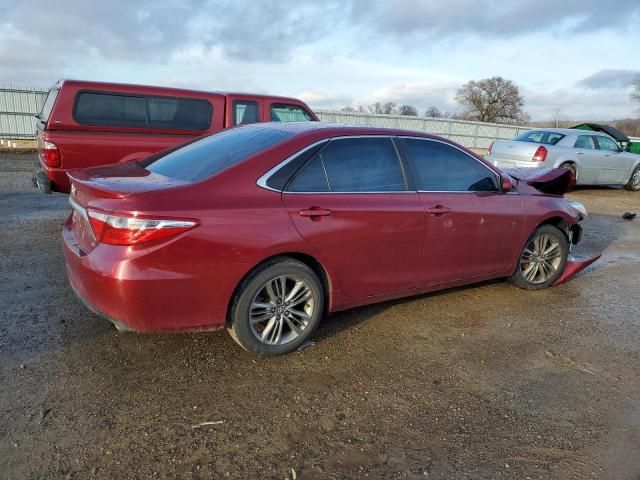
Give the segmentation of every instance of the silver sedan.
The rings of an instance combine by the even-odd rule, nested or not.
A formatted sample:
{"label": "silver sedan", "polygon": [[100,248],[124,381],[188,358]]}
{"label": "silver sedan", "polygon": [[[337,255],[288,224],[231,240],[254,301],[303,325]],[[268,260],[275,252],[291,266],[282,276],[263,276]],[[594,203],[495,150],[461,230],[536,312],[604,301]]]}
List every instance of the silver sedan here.
{"label": "silver sedan", "polygon": [[594,185],[599,184],[622,184],[629,190],[636,191],[640,190],[640,155],[625,152],[616,141],[604,133],[575,129],[548,128],[523,132],[511,140],[498,140],[493,143],[484,159],[500,168],[541,167],[564,167],[573,170],[578,184]]}

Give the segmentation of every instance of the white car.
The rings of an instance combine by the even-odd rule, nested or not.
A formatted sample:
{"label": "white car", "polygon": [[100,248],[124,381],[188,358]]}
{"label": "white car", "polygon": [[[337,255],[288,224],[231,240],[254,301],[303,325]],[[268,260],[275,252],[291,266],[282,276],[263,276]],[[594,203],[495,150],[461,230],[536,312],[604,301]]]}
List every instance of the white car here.
{"label": "white car", "polygon": [[589,185],[604,184],[622,184],[627,190],[640,191],[640,155],[625,152],[612,137],[600,132],[574,129],[547,128],[526,131],[510,140],[497,140],[491,146],[485,159],[499,168],[562,167],[572,170],[576,177],[577,184]]}

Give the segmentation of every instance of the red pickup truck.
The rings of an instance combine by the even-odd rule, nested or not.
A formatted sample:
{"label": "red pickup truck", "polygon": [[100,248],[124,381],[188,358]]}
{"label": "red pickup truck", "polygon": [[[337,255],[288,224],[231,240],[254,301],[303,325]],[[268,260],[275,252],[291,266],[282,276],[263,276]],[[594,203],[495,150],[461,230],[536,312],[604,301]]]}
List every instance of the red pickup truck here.
{"label": "red pickup truck", "polygon": [[158,151],[184,143],[196,137],[242,124],[273,121],[318,121],[317,117],[303,101],[291,98],[239,93],[207,92],[162,87],[68,80],[59,82],[51,88],[38,118],[36,134],[39,152],[39,166],[33,177],[34,185],[47,194],[53,191],[68,192],[70,188],[67,170],[142,159]]}

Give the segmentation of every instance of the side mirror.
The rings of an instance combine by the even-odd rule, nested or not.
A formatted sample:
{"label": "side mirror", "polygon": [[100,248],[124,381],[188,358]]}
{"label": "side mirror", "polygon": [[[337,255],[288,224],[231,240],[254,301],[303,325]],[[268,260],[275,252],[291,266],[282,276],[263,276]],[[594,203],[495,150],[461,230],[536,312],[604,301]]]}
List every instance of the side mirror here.
{"label": "side mirror", "polygon": [[504,193],[511,191],[513,188],[513,183],[511,179],[507,176],[502,174],[501,179],[501,191]]}

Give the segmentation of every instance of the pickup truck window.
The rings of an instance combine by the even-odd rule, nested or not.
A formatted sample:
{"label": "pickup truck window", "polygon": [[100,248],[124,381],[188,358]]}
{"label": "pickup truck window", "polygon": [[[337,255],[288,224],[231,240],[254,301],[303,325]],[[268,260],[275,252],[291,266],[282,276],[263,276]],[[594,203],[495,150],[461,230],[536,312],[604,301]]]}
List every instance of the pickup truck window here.
{"label": "pickup truck window", "polygon": [[213,109],[212,105],[206,100],[166,97],[156,97],[93,92],[81,92],[77,97],[74,113],[74,117],[77,122],[85,125],[119,127],[144,128],[175,130],[190,130],[201,131],[209,128],[211,121]]}
{"label": "pickup truck window", "polygon": [[234,114],[234,125],[255,123],[259,121],[259,111],[257,102],[253,101],[237,100],[233,102]]}
{"label": "pickup truck window", "polygon": [[309,113],[302,107],[297,105],[281,104],[272,104],[270,110],[270,121],[289,122],[314,121]]}
{"label": "pickup truck window", "polygon": [[43,122],[47,122],[48,120],[59,92],[59,88],[49,90],[48,94],[41,110],[37,118]]}

